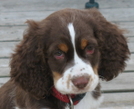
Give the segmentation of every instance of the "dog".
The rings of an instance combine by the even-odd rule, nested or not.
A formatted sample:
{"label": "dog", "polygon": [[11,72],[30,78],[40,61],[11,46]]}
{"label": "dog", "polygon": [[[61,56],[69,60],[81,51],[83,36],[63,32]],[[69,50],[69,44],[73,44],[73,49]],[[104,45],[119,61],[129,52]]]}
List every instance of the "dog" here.
{"label": "dog", "polygon": [[0,109],[83,109],[97,109],[102,102],[102,98],[100,88],[101,88],[99,80],[102,79],[108,81],[114,78],[121,72],[124,70],[126,64],[125,62],[129,57],[129,51],[126,38],[123,35],[123,31],[121,30],[115,25],[107,21],[101,14],[98,10],[93,8],[94,9],[85,9],[81,10],[75,9],[65,9],[55,12],[43,20],[39,21],[27,20],[28,27],[24,33],[22,41],[18,44],[14,52],[11,57],[10,65],[11,69],[10,73],[11,79],[0,88]]}

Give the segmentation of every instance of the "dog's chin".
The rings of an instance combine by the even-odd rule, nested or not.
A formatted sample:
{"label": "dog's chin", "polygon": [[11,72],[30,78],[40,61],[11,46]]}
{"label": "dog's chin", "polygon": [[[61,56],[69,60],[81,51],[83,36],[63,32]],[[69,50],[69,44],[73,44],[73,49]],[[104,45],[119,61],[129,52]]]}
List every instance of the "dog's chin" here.
{"label": "dog's chin", "polygon": [[96,84],[95,86],[91,87],[88,86],[82,89],[79,89],[75,87],[72,88],[74,89],[67,89],[61,90],[63,89],[56,88],[58,92],[59,91],[61,94],[65,94],[63,95],[68,94],[81,94],[94,91],[97,86]]}
{"label": "dog's chin", "polygon": [[89,92],[90,92],[94,91],[89,89],[89,90],[80,89],[82,90],[80,90],[72,91],[74,90],[70,91],[59,91],[60,93],[65,95],[68,94],[81,94]]}
{"label": "dog's chin", "polygon": [[73,91],[69,93],[66,94],[81,94],[89,92],[92,92],[94,90],[80,90],[78,91]]}

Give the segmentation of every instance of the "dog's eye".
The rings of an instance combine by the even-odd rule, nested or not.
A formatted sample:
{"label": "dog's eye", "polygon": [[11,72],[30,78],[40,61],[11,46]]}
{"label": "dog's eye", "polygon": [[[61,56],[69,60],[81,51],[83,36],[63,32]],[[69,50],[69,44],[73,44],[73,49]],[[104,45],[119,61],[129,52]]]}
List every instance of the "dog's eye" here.
{"label": "dog's eye", "polygon": [[89,54],[93,54],[95,50],[95,47],[92,45],[88,45],[85,50],[86,53]]}
{"label": "dog's eye", "polygon": [[54,57],[57,59],[64,59],[65,56],[63,51],[59,50],[58,50],[54,53]]}

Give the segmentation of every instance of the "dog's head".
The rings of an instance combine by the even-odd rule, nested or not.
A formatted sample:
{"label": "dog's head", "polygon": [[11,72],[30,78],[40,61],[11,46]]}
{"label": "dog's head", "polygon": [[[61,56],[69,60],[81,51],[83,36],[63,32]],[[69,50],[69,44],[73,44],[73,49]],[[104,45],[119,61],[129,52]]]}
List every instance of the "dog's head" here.
{"label": "dog's head", "polygon": [[84,10],[68,9],[63,10],[59,11],[52,14],[45,19],[39,22],[31,21],[33,20],[27,21],[29,27],[24,35],[24,37],[20,44],[17,47],[15,52],[12,57],[11,64],[11,76],[15,83],[25,90],[33,95],[38,98],[42,97],[50,92],[51,87],[55,86],[55,87],[60,93],[67,94],[73,94],[84,93],[88,91],[93,91],[99,83],[99,76],[107,81],[112,79],[117,76],[119,72],[122,72],[125,66],[125,61],[128,57],[129,52],[126,40],[121,31],[114,25],[110,23],[95,9]]}

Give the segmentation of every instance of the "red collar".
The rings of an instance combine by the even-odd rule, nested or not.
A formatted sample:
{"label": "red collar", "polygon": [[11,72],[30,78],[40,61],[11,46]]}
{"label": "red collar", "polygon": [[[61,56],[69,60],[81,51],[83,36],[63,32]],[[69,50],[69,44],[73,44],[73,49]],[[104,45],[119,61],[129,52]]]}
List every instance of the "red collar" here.
{"label": "red collar", "polygon": [[[52,95],[58,99],[66,103],[70,103],[70,99],[69,99],[68,95],[64,95],[59,92],[53,87],[52,90]],[[71,98],[74,105],[78,104],[83,97],[84,97],[86,93],[82,93],[84,94],[76,94],[78,95],[73,94],[69,95]]]}

